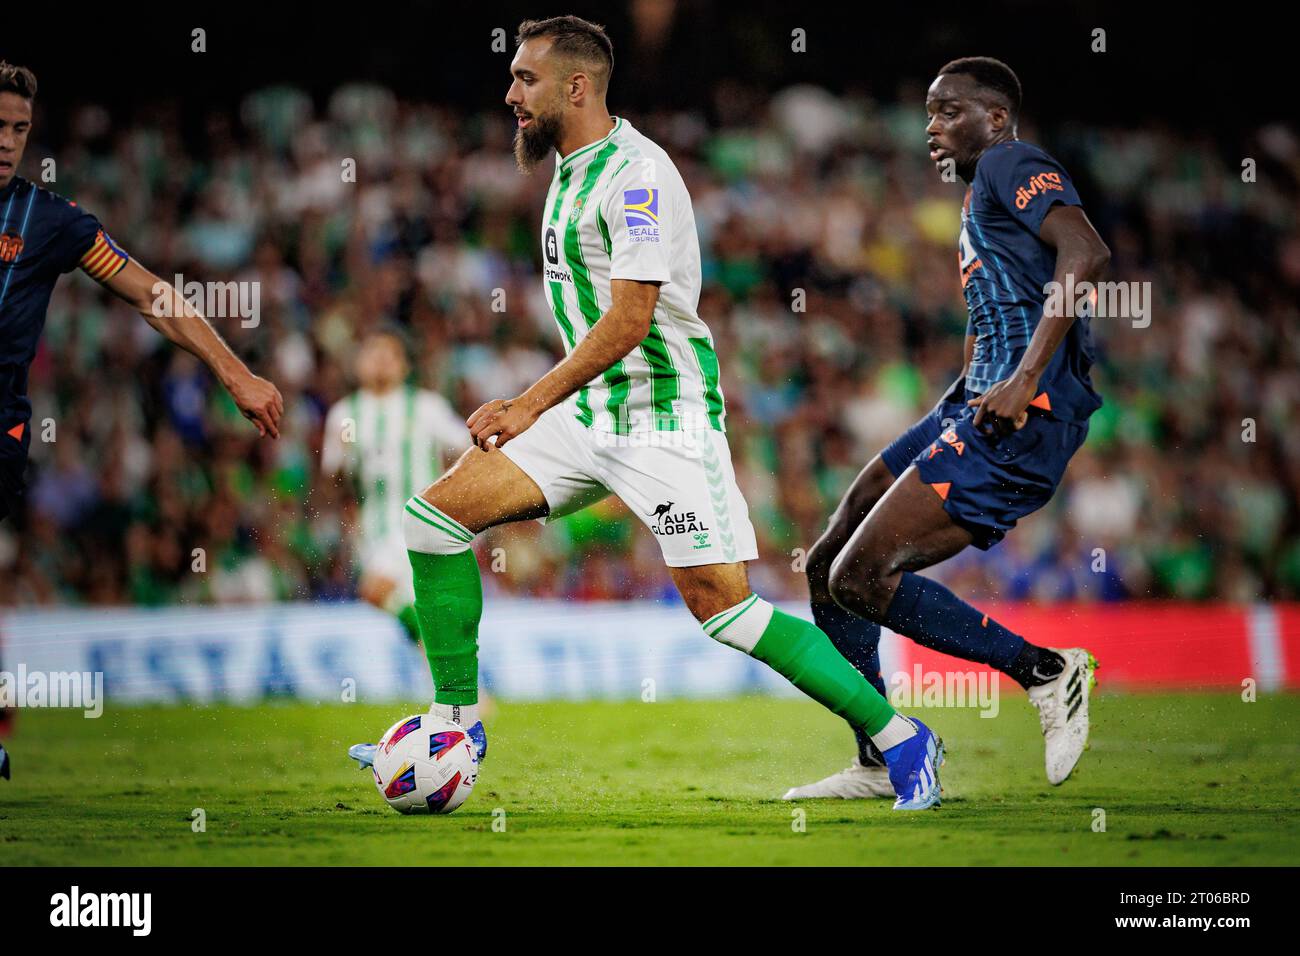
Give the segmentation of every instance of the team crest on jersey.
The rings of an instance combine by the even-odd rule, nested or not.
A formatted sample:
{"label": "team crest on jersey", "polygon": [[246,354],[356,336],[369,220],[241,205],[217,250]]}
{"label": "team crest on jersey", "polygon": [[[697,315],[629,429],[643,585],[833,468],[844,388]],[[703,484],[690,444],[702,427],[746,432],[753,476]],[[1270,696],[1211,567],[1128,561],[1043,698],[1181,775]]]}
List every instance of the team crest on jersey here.
{"label": "team crest on jersey", "polygon": [[633,242],[659,242],[659,190],[651,188],[640,189],[625,190],[623,195],[625,220],[628,228],[628,239]]}
{"label": "team crest on jersey", "polygon": [[585,204],[585,197],[579,196],[574,201],[569,217],[570,224],[577,222],[581,215]]}
{"label": "team crest on jersey", "polygon": [[21,253],[25,244],[22,235],[7,233],[0,237],[0,262],[11,263],[15,261]]}

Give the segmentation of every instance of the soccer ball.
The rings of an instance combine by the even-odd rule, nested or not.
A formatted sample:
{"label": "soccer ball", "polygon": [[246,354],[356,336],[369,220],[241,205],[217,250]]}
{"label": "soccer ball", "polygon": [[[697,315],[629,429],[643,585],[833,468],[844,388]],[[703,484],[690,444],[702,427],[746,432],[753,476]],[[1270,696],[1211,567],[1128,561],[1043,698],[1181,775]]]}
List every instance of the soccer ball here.
{"label": "soccer ball", "polygon": [[405,718],[392,726],[380,739],[372,770],[377,788],[387,803],[400,813],[451,813],[464,803],[473,788],[478,772],[477,750],[474,743],[460,725],[425,714]]}

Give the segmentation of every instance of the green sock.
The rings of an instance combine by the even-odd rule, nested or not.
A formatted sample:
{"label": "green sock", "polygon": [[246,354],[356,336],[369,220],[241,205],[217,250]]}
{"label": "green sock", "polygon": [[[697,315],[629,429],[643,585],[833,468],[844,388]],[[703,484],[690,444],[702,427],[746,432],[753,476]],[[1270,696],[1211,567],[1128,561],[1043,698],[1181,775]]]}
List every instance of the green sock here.
{"label": "green sock", "polygon": [[396,616],[411,640],[417,645],[421,644],[421,639],[417,614],[414,604],[407,604],[396,612]]}
{"label": "green sock", "polygon": [[710,637],[742,650],[773,668],[806,694],[869,735],[878,734],[896,714],[889,702],[835,649],[828,636],[814,624],[785,613],[752,594],[746,601],[711,618],[701,626]]}
{"label": "green sock", "polygon": [[445,555],[408,551],[413,571],[415,596],[414,610],[434,684],[436,703],[467,705],[477,703],[478,687],[477,635],[482,611],[482,588],[477,560],[473,551],[468,549],[457,554]]}

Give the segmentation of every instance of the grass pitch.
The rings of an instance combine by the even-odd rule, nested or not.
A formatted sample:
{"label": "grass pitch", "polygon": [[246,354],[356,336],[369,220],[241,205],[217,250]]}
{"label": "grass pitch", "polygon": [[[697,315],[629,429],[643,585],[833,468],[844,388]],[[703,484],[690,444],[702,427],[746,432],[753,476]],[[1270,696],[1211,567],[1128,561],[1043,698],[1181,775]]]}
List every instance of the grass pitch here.
{"label": "grass pitch", "polygon": [[[1046,784],[1036,717],[1021,695],[1004,698],[1000,717],[982,720],[974,710],[915,711],[943,735],[949,751],[943,808],[922,813],[893,813],[888,800],[787,803],[776,798],[787,789],[844,767],[852,753],[849,730],[810,701],[763,698],[702,702],[500,704],[489,726],[490,750],[475,791],[464,808],[446,817],[401,817],[382,804],[370,777],[343,756],[348,743],[374,738],[396,718],[424,707],[276,705],[237,707],[109,709],[98,721],[67,711],[24,710],[11,740],[15,779],[0,782],[0,856],[6,865],[604,865],[608,864],[873,865],[909,864],[1150,865],[1293,864],[1300,858],[1299,696],[1275,696],[1246,704],[1233,694],[1094,696],[1092,747],[1071,780],[1057,789]],[[203,809],[207,829],[195,833],[195,808]]]}

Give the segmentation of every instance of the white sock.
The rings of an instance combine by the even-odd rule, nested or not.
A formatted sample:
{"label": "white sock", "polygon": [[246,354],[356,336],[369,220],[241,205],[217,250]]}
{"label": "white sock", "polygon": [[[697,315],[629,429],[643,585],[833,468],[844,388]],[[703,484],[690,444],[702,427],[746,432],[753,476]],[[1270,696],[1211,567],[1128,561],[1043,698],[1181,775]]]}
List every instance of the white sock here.
{"label": "white sock", "polygon": [[434,702],[430,708],[429,713],[436,717],[453,722],[467,729],[472,727],[479,721],[478,710],[478,704],[464,705],[441,704]]}
{"label": "white sock", "polygon": [[900,714],[895,714],[881,731],[871,736],[871,740],[882,753],[916,735],[917,730],[914,724],[907,718]]}

